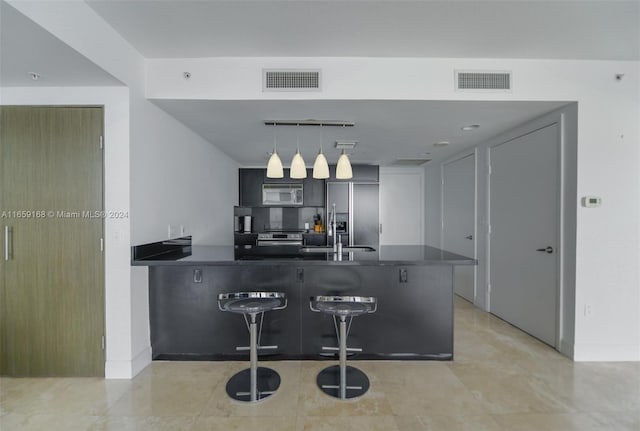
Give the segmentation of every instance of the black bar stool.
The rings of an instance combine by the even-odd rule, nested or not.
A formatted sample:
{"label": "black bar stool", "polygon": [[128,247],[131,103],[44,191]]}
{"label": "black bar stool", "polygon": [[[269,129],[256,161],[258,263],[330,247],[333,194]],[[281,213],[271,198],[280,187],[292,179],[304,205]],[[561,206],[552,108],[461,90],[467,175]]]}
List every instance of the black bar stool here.
{"label": "black bar stool", "polygon": [[[234,293],[223,293],[218,295],[218,305],[221,311],[243,314],[248,329],[250,333],[250,345],[246,347],[236,347],[237,351],[250,350],[250,368],[240,371],[229,380],[226,386],[227,395],[236,400],[247,402],[256,402],[273,394],[278,388],[281,380],[279,374],[270,368],[258,367],[258,349],[277,349],[277,346],[259,346],[264,312],[284,309],[287,305],[286,294],[278,292],[238,292]],[[260,313],[260,328],[258,331],[257,317]]]}
{"label": "black bar stool", "polygon": [[[347,352],[362,352],[360,348],[347,348],[347,339],[353,317],[375,312],[377,308],[377,298],[373,297],[347,296],[315,296],[310,298],[310,307],[312,311],[319,312],[332,315],[340,347],[323,347],[323,350],[334,351],[339,351],[339,365],[330,366],[324,369],[318,374],[317,383],[320,389],[326,394],[343,400],[362,396],[369,389],[369,380],[365,373],[355,367],[347,366],[346,361]],[[349,322],[347,327],[347,317]]]}

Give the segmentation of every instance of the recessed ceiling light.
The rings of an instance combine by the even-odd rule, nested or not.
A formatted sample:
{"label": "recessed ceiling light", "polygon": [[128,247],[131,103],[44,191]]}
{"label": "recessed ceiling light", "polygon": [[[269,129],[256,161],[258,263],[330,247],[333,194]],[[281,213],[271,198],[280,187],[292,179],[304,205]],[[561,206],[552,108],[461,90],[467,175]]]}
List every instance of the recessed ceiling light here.
{"label": "recessed ceiling light", "polygon": [[439,141],[433,144],[435,146],[446,146],[450,144],[449,141]]}
{"label": "recessed ceiling light", "polygon": [[37,81],[41,76],[41,75],[35,72],[27,72],[27,73],[31,78],[32,80]]}
{"label": "recessed ceiling light", "polygon": [[470,131],[476,129],[477,129],[481,126],[477,124],[473,124],[471,125],[464,126],[460,129],[464,131]]}

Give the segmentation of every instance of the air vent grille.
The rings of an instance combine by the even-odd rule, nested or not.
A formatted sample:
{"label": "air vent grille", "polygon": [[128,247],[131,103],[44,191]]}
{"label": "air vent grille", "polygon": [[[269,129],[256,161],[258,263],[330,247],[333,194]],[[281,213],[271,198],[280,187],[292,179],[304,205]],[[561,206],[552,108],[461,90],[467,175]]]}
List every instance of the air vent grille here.
{"label": "air vent grille", "polygon": [[316,91],[320,90],[320,70],[263,70],[263,91]]}
{"label": "air vent grille", "polygon": [[486,72],[456,71],[456,88],[459,90],[471,90],[506,91],[511,90],[511,72]]}

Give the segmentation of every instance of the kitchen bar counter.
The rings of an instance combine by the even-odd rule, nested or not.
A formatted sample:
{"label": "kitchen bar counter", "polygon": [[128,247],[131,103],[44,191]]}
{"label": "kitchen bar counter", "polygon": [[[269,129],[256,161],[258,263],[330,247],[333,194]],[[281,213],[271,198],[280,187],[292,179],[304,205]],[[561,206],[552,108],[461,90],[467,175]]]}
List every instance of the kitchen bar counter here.
{"label": "kitchen bar counter", "polygon": [[287,309],[265,313],[260,341],[262,345],[277,345],[278,349],[261,352],[262,359],[313,359],[332,358],[321,347],[337,345],[334,322],[329,315],[311,312],[308,298],[319,295],[373,296],[378,298],[378,312],[354,319],[349,336],[349,346],[364,349],[353,359],[406,359],[451,360],[453,356],[453,275],[455,265],[474,265],[475,260],[426,246],[381,246],[378,251],[345,253],[342,261],[337,261],[334,253],[300,253],[300,246],[273,247],[223,247],[191,246],[190,237],[133,247],[132,265],[149,266],[149,308],[152,358],[162,360],[229,360],[246,359],[246,353],[238,352],[235,347],[248,345],[248,333],[242,316],[221,312],[217,305],[217,294],[242,291],[277,291],[287,294],[288,304]]}
{"label": "kitchen bar counter", "polygon": [[224,266],[231,265],[251,266],[260,265],[296,265],[302,262],[306,265],[434,265],[440,264],[451,265],[476,265],[476,260],[428,246],[380,246],[375,252],[356,252],[344,253],[341,261],[336,260],[334,253],[306,253],[300,252],[300,246],[279,246],[276,250],[269,247],[245,246],[190,246],[187,251],[180,249],[174,252],[154,255],[148,257],[134,258],[131,264],[137,266],[194,265],[220,265]]}

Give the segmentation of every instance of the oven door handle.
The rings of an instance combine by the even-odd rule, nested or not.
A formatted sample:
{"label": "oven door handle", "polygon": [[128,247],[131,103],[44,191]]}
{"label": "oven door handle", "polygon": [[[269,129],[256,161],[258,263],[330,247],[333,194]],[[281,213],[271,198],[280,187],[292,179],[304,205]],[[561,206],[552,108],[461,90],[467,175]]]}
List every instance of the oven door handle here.
{"label": "oven door handle", "polygon": [[302,246],[303,245],[301,240],[258,240],[257,245],[260,246],[274,246],[289,245],[293,245]]}

